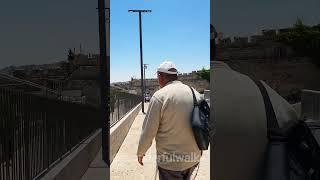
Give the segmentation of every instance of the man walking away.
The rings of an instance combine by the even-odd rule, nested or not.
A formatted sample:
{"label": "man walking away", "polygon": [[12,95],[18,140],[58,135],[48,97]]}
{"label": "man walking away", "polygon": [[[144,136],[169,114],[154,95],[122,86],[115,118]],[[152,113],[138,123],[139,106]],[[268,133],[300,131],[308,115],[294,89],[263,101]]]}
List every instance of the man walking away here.
{"label": "man walking away", "polygon": [[[157,68],[157,75],[160,88],[151,98],[148,110],[143,124],[141,136],[139,142],[137,153],[139,163],[143,166],[143,157],[152,144],[153,139],[155,137],[157,154],[157,165],[159,172],[159,176],[160,180],[189,180],[193,171],[200,161],[201,153],[196,143],[191,126],[191,118],[193,107],[193,98],[191,89],[186,85],[179,81],[177,75],[177,70],[174,63],[169,61],[165,61]],[[200,100],[200,94],[195,90],[194,90],[197,100]]]}

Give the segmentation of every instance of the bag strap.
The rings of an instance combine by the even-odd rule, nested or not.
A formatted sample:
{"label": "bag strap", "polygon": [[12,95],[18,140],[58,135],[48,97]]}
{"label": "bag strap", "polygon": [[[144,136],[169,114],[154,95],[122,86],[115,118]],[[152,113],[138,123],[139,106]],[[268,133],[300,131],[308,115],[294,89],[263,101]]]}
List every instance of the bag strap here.
{"label": "bag strap", "polygon": [[275,114],[274,109],[273,107],[269,96],[267,90],[261,81],[256,81],[254,80],[255,83],[259,89],[263,97],[265,108],[266,115],[267,119],[267,129],[268,137],[270,137],[270,131],[279,129],[279,126],[276,115]]}
{"label": "bag strap", "polygon": [[193,89],[190,85],[189,88],[191,89],[193,97],[193,100],[194,106],[198,106],[197,100]]}
{"label": "bag strap", "polygon": [[[190,85],[189,88],[191,89],[193,96],[193,98],[194,106],[198,106],[197,100],[193,89]],[[203,153],[203,152],[201,149],[201,157]]]}

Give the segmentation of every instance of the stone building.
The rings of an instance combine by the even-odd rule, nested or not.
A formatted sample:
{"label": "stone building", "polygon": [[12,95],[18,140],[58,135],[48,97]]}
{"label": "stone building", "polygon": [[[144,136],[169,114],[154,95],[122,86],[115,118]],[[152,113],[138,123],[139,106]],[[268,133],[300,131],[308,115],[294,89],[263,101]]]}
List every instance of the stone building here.
{"label": "stone building", "polygon": [[30,65],[22,66],[14,68],[10,68],[10,74],[15,77],[22,79],[41,85],[59,92],[69,98],[74,99],[74,101],[81,101],[85,100],[87,104],[98,105],[100,100],[99,97],[100,89],[98,80],[99,74],[99,66],[98,62],[99,56],[95,54],[73,54],[72,58],[69,58],[68,61],[61,61],[56,63],[37,65]]}
{"label": "stone building", "polygon": [[267,37],[271,37],[271,38],[276,36],[277,32],[277,30],[273,29],[266,29],[262,30],[262,32],[263,36]]}
{"label": "stone building", "polygon": [[248,37],[234,37],[234,40],[232,44],[237,47],[239,47],[246,46],[248,43]]}
{"label": "stone building", "polygon": [[234,37],[234,41],[230,42],[229,38],[225,38],[219,41],[220,42],[217,46],[218,50],[218,54],[217,58],[222,61],[239,60],[245,60],[252,59],[266,61],[275,61],[283,59],[289,59],[295,55],[292,49],[286,45],[276,41],[277,30],[273,29],[266,29],[262,31],[262,35],[253,35],[249,37]]}
{"label": "stone building", "polygon": [[232,42],[230,37],[226,38],[224,38],[218,39],[219,43],[220,46],[224,46],[229,47],[230,46]]}
{"label": "stone building", "polygon": [[78,53],[80,54],[75,54],[73,58],[74,59],[69,59],[69,62],[74,66],[97,66],[99,65],[98,58],[99,60],[99,55],[95,54],[84,54]]}

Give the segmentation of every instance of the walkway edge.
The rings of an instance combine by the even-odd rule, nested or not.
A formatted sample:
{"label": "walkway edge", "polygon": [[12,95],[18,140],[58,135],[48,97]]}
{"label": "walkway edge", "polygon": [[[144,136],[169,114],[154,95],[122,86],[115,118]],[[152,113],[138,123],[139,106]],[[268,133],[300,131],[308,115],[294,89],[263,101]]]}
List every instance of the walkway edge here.
{"label": "walkway edge", "polygon": [[87,170],[90,164],[94,159],[101,146],[101,129],[98,129],[95,133],[82,143],[70,154],[66,157],[41,178],[41,180],[79,180]]}
{"label": "walkway edge", "polygon": [[110,150],[110,161],[112,164],[112,162],[120,148],[130,129],[133,122],[141,109],[141,103],[140,103],[123,117],[121,120],[110,129],[110,145],[111,143]]}

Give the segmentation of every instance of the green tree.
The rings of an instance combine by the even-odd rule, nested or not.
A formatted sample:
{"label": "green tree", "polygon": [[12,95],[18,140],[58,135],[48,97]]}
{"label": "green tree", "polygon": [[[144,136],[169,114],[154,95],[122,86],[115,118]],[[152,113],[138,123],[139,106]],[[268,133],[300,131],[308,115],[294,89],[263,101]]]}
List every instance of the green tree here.
{"label": "green tree", "polygon": [[315,26],[310,26],[304,25],[301,19],[297,19],[297,20],[293,27],[287,32],[277,35],[277,39],[278,41],[286,44],[291,47],[294,51],[300,55],[312,58],[314,62],[318,65],[320,65],[320,52],[319,54],[320,46],[320,24]]}
{"label": "green tree", "polygon": [[75,56],[74,52],[70,49],[68,49],[68,59],[69,61],[73,60]]}
{"label": "green tree", "polygon": [[210,69],[208,69],[202,68],[201,70],[196,72],[197,75],[201,78],[209,82],[210,82]]}

